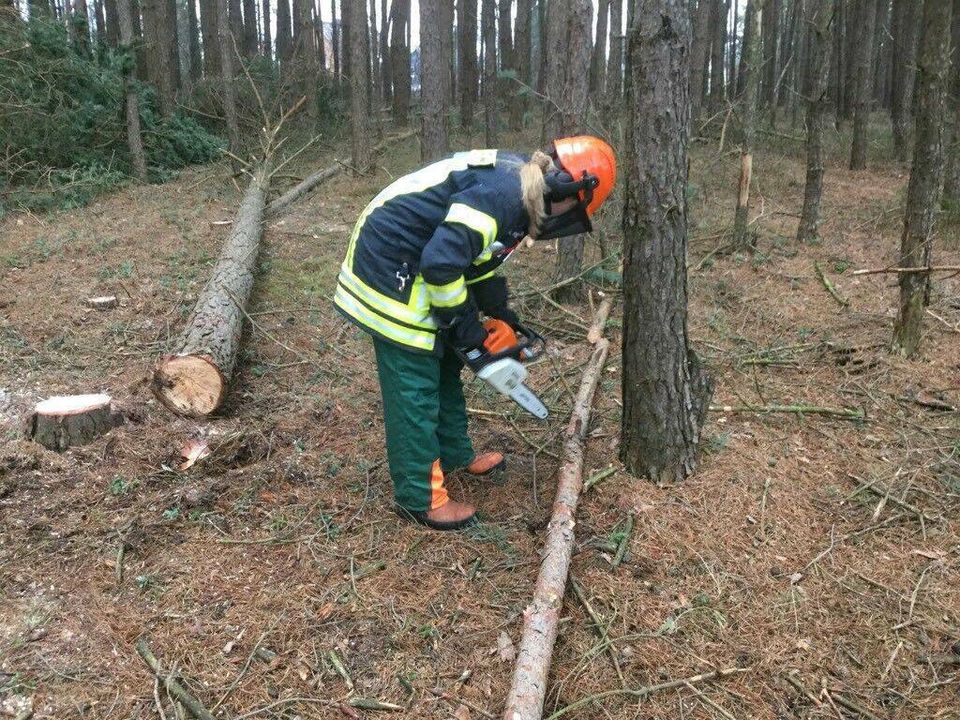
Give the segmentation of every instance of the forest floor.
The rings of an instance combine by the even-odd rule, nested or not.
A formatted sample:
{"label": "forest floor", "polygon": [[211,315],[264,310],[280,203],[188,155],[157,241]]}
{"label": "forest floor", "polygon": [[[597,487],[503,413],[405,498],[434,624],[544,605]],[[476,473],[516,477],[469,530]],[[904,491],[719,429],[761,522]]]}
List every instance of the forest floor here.
{"label": "forest floor", "polygon": [[[82,209],[40,217],[11,213],[0,227],[0,717],[30,705],[36,718],[152,718],[175,712],[133,647],[141,636],[219,718],[369,718],[379,713],[347,706],[350,695],[399,704],[408,718],[499,718],[554,490],[561,434],[588,350],[589,302],[553,307],[535,289],[551,286],[555,252],[550,242],[523,249],[508,269],[522,315],[552,339],[550,358],[531,369],[532,381],[554,411],[543,425],[471,382],[468,397],[477,448],[506,450],[511,468],[504,486],[453,477],[452,494],[478,504],[486,522],[464,534],[430,533],[395,516],[384,458],[382,419],[370,341],[338,317],[329,302],[348,233],[363,205],[380,187],[418,164],[419,148],[412,143],[388,151],[369,178],[339,177],[268,225],[243,354],[222,413],[205,423],[175,418],[153,399],[147,382],[152,365],[181,329],[233,217],[239,196],[221,164],[191,169],[163,186],[129,187]],[[616,461],[620,411],[619,310],[606,327],[614,346],[595,402],[586,473],[615,469],[582,497],[572,574],[601,618],[605,643],[572,593],[565,599],[545,715],[599,692],[642,687],[727,667],[743,670],[727,679],[646,696],[612,695],[564,716],[574,718],[960,718],[960,279],[936,277],[921,353],[910,362],[887,352],[898,291],[892,275],[852,276],[852,270],[896,264],[908,169],[875,157],[868,172],[847,172],[839,159],[826,170],[822,243],[798,246],[793,237],[802,199],[804,171],[798,143],[774,138],[755,158],[757,251],[746,256],[715,253],[731,220],[738,159],[707,142],[692,145],[690,277],[692,340],[716,379],[715,405],[811,405],[864,411],[862,422],[815,414],[715,411],[708,417],[700,471],[680,485],[660,487],[624,474]],[[98,442],[57,455],[22,439],[23,419],[37,400],[52,393],[110,392],[130,420]],[[936,243],[936,263],[960,263],[957,227],[942,224]],[[177,470],[185,441],[207,437],[213,454],[185,471]],[[85,308],[85,297],[116,292],[121,306],[105,312]],[[631,512],[636,520],[622,565],[612,563]],[[817,277],[816,261],[850,305],[838,305]],[[334,147],[289,172],[329,164]],[[620,241],[613,211],[605,235],[612,248]]]}

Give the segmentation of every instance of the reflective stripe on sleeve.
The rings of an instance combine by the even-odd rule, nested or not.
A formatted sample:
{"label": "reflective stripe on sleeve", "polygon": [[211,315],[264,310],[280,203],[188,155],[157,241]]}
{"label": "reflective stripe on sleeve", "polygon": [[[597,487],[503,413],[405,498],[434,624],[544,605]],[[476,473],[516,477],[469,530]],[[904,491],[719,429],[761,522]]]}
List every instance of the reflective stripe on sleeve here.
{"label": "reflective stripe on sleeve", "polygon": [[482,239],[481,257],[486,253],[497,237],[498,228],[496,219],[485,213],[462,203],[452,203],[449,209],[444,221],[463,225],[481,235]]}

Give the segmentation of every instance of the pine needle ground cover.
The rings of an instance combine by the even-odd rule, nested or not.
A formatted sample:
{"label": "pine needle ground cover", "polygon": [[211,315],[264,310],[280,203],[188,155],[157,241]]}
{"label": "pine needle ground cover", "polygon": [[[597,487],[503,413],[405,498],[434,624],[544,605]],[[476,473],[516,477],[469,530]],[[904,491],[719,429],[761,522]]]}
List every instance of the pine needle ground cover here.
{"label": "pine needle ground cover", "polygon": [[[504,488],[454,477],[451,492],[478,505],[488,522],[465,535],[432,535],[395,517],[383,456],[382,419],[369,341],[340,320],[329,302],[347,236],[365,202],[388,181],[417,165],[419,149],[411,144],[388,154],[370,177],[343,180],[269,222],[239,370],[221,417],[204,424],[173,418],[152,399],[147,382],[153,363],[182,325],[239,200],[224,164],[192,168],[162,187],[124,188],[84,208],[42,216],[10,215],[0,228],[0,702],[30,697],[36,717],[156,717],[157,702],[173,710],[134,648],[141,636],[207,707],[270,718],[374,716],[350,699],[401,705],[407,718],[498,716],[553,494],[560,438],[588,348],[586,304],[555,307],[531,289],[550,286],[555,256],[551,243],[520,249],[510,273],[523,315],[552,339],[550,358],[531,371],[533,385],[554,411],[549,425],[537,424],[474,384],[468,395],[477,446],[506,450],[511,472]],[[909,363],[887,352],[896,293],[895,278],[851,275],[854,269],[885,266],[896,260],[906,172],[901,165],[872,163],[866,172],[827,167],[821,243],[799,246],[792,240],[803,190],[803,163],[773,143],[757,155],[754,254],[718,253],[731,218],[737,167],[712,144],[695,147],[691,175],[691,335],[718,382],[714,405],[748,409],[710,413],[701,470],[681,486],[657,487],[618,471],[619,349],[614,347],[595,402],[585,476],[599,478],[581,500],[572,573],[602,624],[604,641],[573,592],[566,597],[547,701],[548,713],[610,689],[645,687],[727,667],[745,670],[716,682],[640,698],[614,695],[566,716],[578,718],[722,717],[781,718],[854,717],[844,701],[882,718],[955,718],[960,587],[956,554],[960,541],[960,395],[957,361],[960,283],[951,276],[936,282],[920,357]],[[58,456],[20,440],[19,420],[41,395],[103,389],[132,414],[128,424],[93,444]],[[181,472],[180,447],[197,435],[208,441],[212,455]],[[764,413],[770,405],[862,410],[862,420],[798,412]],[[939,229],[937,262],[960,263],[953,225]],[[103,313],[83,307],[84,297],[117,293],[121,306]],[[288,171],[296,176],[332,162],[334,147]],[[815,263],[849,304],[841,306],[821,284]],[[614,266],[595,281],[616,294]],[[620,318],[615,308],[606,333],[617,343]]]}

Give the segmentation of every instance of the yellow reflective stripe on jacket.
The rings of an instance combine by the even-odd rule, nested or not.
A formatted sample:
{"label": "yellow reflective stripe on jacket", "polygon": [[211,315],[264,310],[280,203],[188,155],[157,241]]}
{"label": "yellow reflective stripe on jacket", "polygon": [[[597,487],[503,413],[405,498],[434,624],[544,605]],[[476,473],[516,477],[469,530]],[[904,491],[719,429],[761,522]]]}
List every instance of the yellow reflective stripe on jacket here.
{"label": "yellow reflective stripe on jacket", "polygon": [[352,296],[348,292],[344,286],[338,285],[334,298],[334,302],[338,307],[363,326],[370,329],[395,342],[427,351],[433,351],[435,343],[435,336],[434,332],[420,331],[400,325],[385,318],[366,307]]}
{"label": "yellow reflective stripe on jacket", "polygon": [[444,285],[434,285],[427,283],[431,305],[444,308],[455,307],[462,304],[467,301],[467,291],[465,282],[462,276],[453,281]]}
{"label": "yellow reflective stripe on jacket", "polygon": [[496,269],[478,277],[466,280],[466,285],[472,285],[479,282],[486,280],[492,277],[496,274]]}
{"label": "yellow reflective stripe on jacket", "polygon": [[436,322],[430,315],[430,305],[428,300],[426,283],[420,275],[415,278],[409,303],[405,304],[380,293],[366,284],[344,263],[337,281],[346,287],[349,291],[379,312],[391,318],[426,329],[436,329]]}
{"label": "yellow reflective stripe on jacket", "polygon": [[463,225],[480,234],[483,240],[481,254],[477,259],[489,259],[491,255],[488,249],[497,237],[498,227],[496,219],[485,213],[462,203],[452,203],[449,209],[444,221]]}

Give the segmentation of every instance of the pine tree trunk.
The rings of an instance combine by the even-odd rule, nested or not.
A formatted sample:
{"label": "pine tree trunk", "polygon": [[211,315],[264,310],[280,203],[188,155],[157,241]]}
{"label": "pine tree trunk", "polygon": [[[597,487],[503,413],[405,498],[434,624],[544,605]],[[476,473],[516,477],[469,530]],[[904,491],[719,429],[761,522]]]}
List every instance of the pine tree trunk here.
{"label": "pine tree trunk", "polygon": [[181,90],[186,97],[190,97],[193,92],[193,79],[191,75],[191,67],[192,63],[190,42],[191,38],[190,20],[187,6],[191,0],[176,0],[175,6],[177,29],[177,57],[179,73],[181,80]]}
{"label": "pine tree trunk", "polygon": [[[382,82],[379,75],[380,71],[379,46],[377,27],[376,8],[377,0],[369,0],[369,11],[368,15],[369,35],[367,43],[369,58],[369,68],[367,88],[367,102],[370,109],[370,117],[375,129],[379,131],[380,106],[379,95]],[[452,27],[452,16],[449,21]]]}
{"label": "pine tree trunk", "polygon": [[782,0],[764,0],[760,23],[762,39],[762,79],[760,91],[760,104],[764,111],[769,113],[773,119],[776,96],[777,66],[779,32],[779,5]]}
{"label": "pine tree trunk", "polygon": [[866,170],[867,138],[867,127],[870,114],[872,89],[874,28],[876,17],[876,0],[860,0],[859,31],[855,58],[856,70],[854,96],[854,120],[850,162],[850,170]]}
{"label": "pine tree trunk", "polygon": [[725,70],[724,56],[726,41],[726,34],[727,4],[726,0],[714,0],[714,18],[712,26],[711,55],[711,73],[709,103],[711,115],[720,112],[725,100]]}
{"label": "pine tree trunk", "polygon": [[410,23],[410,0],[393,0],[391,11],[391,59],[393,94],[393,115],[395,123],[400,126],[405,126],[408,121],[408,115],[410,100],[410,46],[406,43],[407,29]]}
{"label": "pine tree trunk", "polygon": [[105,37],[107,45],[112,48],[116,48],[120,42],[119,24],[117,0],[103,0],[105,31]]}
{"label": "pine tree trunk", "polygon": [[197,13],[197,0],[186,0],[190,53],[190,66],[189,75],[192,82],[195,83],[200,80],[202,73],[202,57],[200,39],[200,31]]}
{"label": "pine tree trunk", "polygon": [[885,107],[886,96],[885,92],[887,79],[889,75],[889,67],[890,5],[890,0],[881,0],[876,5],[876,17],[874,28],[873,54],[875,59],[873,77],[872,98],[875,106]]}
{"label": "pine tree trunk", "polygon": [[599,6],[596,29],[596,36],[591,63],[590,86],[590,95],[598,98],[603,96],[605,88],[605,76],[607,47],[608,21],[610,6],[610,0],[599,0]]}
{"label": "pine tree trunk", "polygon": [[365,4],[364,0],[348,0],[343,9],[350,8],[350,23],[351,35],[348,39],[349,49],[351,56],[350,97],[351,119],[351,157],[353,166],[361,175],[369,168],[370,162],[369,112],[367,95],[369,86],[368,79],[369,66],[366,57],[366,47],[369,40]]}
{"label": "pine tree trunk", "polygon": [[697,449],[712,390],[711,382],[689,344],[687,321],[687,200],[689,117],[690,108],[688,91],[690,28],[684,0],[638,0],[637,15],[628,46],[630,74],[627,83],[627,137],[625,158],[626,198],[623,216],[624,257],[623,276],[624,303],[622,356],[623,402],[620,457],[629,472],[660,482],[676,482],[689,476],[697,467]]}
{"label": "pine tree trunk", "polygon": [[236,39],[238,48],[241,50],[245,57],[252,57],[257,54],[259,45],[257,21],[256,0],[242,0],[243,14],[243,26],[242,37],[238,35]]}
{"label": "pine tree trunk", "polygon": [[282,63],[287,63],[291,58],[293,49],[292,36],[292,24],[290,0],[277,0],[276,40],[278,60]]}
{"label": "pine tree trunk", "polygon": [[218,0],[200,0],[200,19],[203,53],[204,73],[207,79],[220,78],[222,74],[222,65],[218,34],[218,22],[217,18],[218,8]]}
{"label": "pine tree trunk", "polygon": [[476,46],[477,42],[477,0],[457,0],[458,45],[460,61],[459,66],[460,120],[461,128],[465,131],[469,131],[473,126],[478,83]]}
{"label": "pine tree trunk", "polygon": [[271,5],[270,0],[262,0],[261,7],[262,28],[261,47],[261,52],[264,57],[268,59],[273,59],[273,53],[271,23]]}
{"label": "pine tree trunk", "polygon": [[[300,0],[293,4],[299,14],[296,18],[295,49],[296,67],[300,82],[300,92],[305,98],[304,111],[314,129],[318,117],[317,96],[317,88],[319,69],[316,43],[312,19],[312,0]],[[358,13],[365,18],[364,0],[349,0],[345,5],[350,8],[351,13]],[[366,32],[365,23],[362,30]]]}
{"label": "pine tree trunk", "polygon": [[87,4],[85,0],[72,0],[72,6],[68,21],[69,35],[73,46],[78,54],[87,58],[90,53],[90,33]]}
{"label": "pine tree trunk", "polygon": [[[423,162],[431,162],[448,154],[448,140],[446,123],[448,95],[443,76],[449,67],[443,55],[444,47],[441,35],[449,30],[438,22],[434,23],[425,22],[420,25],[420,61],[422,118],[421,153]],[[442,11],[440,5],[446,0],[420,0],[420,8],[423,18],[438,18]]]}
{"label": "pine tree trunk", "polygon": [[[904,227],[901,238],[900,267],[916,268],[929,266],[931,261],[932,239],[944,166],[943,145],[945,102],[947,91],[947,74],[950,63],[950,46],[952,3],[944,0],[924,0],[921,37],[918,61],[917,113],[913,162],[908,188]],[[899,274],[900,296],[899,312],[894,331],[893,349],[905,356],[912,356],[920,345],[922,322],[930,285],[929,272]]]}
{"label": "pine tree trunk", "polygon": [[[748,227],[748,215],[753,163],[752,154],[758,109],[759,84],[763,61],[759,42],[751,41],[746,49],[747,54],[743,61],[746,65],[744,93],[741,102],[742,139],[740,154],[741,166],[734,226],[734,247],[741,251],[753,246]],[[760,10],[767,7],[763,0],[749,0],[747,7],[748,22],[752,22],[754,27],[760,27]]]}
{"label": "pine tree trunk", "polygon": [[139,101],[133,83],[134,58],[132,48],[134,37],[130,0],[116,0],[118,16],[117,21],[121,49],[129,55],[122,64],[124,81],[127,139],[133,173],[139,182],[147,182],[147,173],[145,157],[141,134],[139,111]]}
{"label": "pine tree trunk", "polygon": [[340,42],[342,35],[342,29],[337,18],[337,4],[336,0],[330,0],[331,14],[331,48],[333,59],[334,76],[339,80],[341,77],[341,46]]}
{"label": "pine tree trunk", "polygon": [[382,102],[388,105],[392,100],[392,84],[388,35],[389,25],[388,0],[381,0],[381,23],[379,43],[380,43],[380,74],[382,86],[381,94]]}
{"label": "pine tree trunk", "polygon": [[807,115],[807,165],[803,207],[797,234],[797,241],[808,243],[818,239],[819,232],[823,171],[823,138],[828,96],[828,77],[830,70],[830,53],[833,45],[830,31],[834,0],[816,0],[812,21],[813,31],[810,59],[811,86],[808,90]]}
{"label": "pine tree trunk", "polygon": [[172,3],[167,0],[144,0],[142,5],[148,81],[156,87],[159,109],[162,115],[168,117],[172,115],[176,108],[174,65],[176,61],[176,49],[175,45],[176,31],[175,14],[171,16]]}
{"label": "pine tree trunk", "polygon": [[694,19],[690,66],[690,87],[691,119],[695,132],[699,122],[706,90],[706,72],[710,52],[711,37],[710,26],[713,14],[714,0],[699,0]]}
{"label": "pine tree trunk", "polygon": [[891,115],[895,156],[902,161],[906,161],[909,144],[910,124],[916,76],[916,56],[919,39],[919,21],[920,13],[915,0],[894,0],[896,60],[892,79],[891,100]]}
{"label": "pine tree trunk", "polygon": [[496,83],[497,60],[496,13],[496,0],[479,0],[482,4],[481,15],[481,29],[483,56],[483,68],[482,95],[484,114],[485,143],[487,147],[496,147],[496,119],[497,113],[496,104],[497,100]]}
{"label": "pine tree trunk", "polygon": [[727,92],[729,100],[734,100],[737,95],[737,80],[736,63],[738,42],[739,20],[739,0],[733,0],[731,18],[731,27],[729,47],[727,83]]}
{"label": "pine tree trunk", "polygon": [[756,13],[752,12],[751,5],[757,0],[747,0],[744,16],[744,28],[743,37],[741,43],[741,51],[737,73],[737,88],[736,95],[738,99],[742,98],[746,88],[747,60],[752,46],[758,41],[756,24],[755,21]]}
{"label": "pine tree trunk", "polygon": [[[613,108],[618,107],[622,95],[623,79],[623,32],[622,28],[623,14],[623,0],[610,0],[609,41],[610,47],[606,81],[606,95],[608,107]],[[711,0],[703,0],[707,3]]]}
{"label": "pine tree trunk", "polygon": [[[221,76],[223,100],[223,110],[228,132],[229,150],[238,157],[240,153],[240,138],[234,82],[234,55],[232,38],[229,27],[228,12],[228,0],[217,0],[217,23],[218,35],[217,39],[221,63]],[[238,172],[239,168],[234,160],[234,172]]]}
{"label": "pine tree trunk", "polygon": [[235,56],[237,50],[242,51],[243,47],[243,23],[242,10],[243,0],[228,0],[229,24],[229,31],[231,35],[230,50]]}
{"label": "pine tree trunk", "polygon": [[950,74],[951,80],[951,95],[947,101],[948,111],[953,120],[953,125],[949,132],[949,141],[945,152],[946,156],[946,166],[943,187],[943,206],[955,210],[960,203],[960,0],[953,0],[951,69]]}
{"label": "pine tree trunk", "polygon": [[444,113],[443,118],[444,128],[449,132],[450,112],[450,107],[456,101],[453,88],[453,76],[455,72],[454,64],[455,56],[453,48],[454,40],[454,0],[439,0],[439,24],[441,59],[441,75],[444,98]]}
{"label": "pine tree trunk", "polygon": [[318,71],[321,76],[324,74],[327,67],[326,44],[324,30],[324,25],[322,15],[322,2],[319,0],[311,0],[313,7],[313,23],[315,42],[317,48],[318,60]]}
{"label": "pine tree trunk", "polygon": [[[534,83],[531,62],[531,54],[532,28],[534,9],[532,0],[518,0],[517,19],[515,30],[516,67],[519,80],[528,87],[532,87]],[[529,107],[527,92],[517,94],[514,100],[521,117],[525,117]]]}

